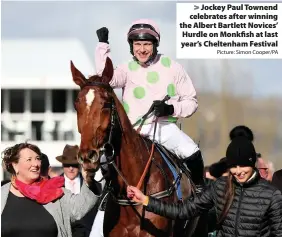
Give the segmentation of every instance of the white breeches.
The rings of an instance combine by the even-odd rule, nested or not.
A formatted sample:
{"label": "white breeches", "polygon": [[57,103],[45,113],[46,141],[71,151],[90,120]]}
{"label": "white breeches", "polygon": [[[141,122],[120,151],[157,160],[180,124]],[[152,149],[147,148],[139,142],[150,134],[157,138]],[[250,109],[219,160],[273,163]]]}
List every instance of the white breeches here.
{"label": "white breeches", "polygon": [[[155,137],[155,141],[160,144],[164,146],[169,150],[176,154],[177,155],[181,158],[186,158],[190,156],[200,149],[198,147],[197,145],[189,136],[179,129],[177,125],[175,123],[165,122],[159,122],[161,123],[157,123],[157,125]],[[151,140],[153,139],[154,129],[154,123],[146,125],[143,125],[140,132],[143,135],[148,135]]]}

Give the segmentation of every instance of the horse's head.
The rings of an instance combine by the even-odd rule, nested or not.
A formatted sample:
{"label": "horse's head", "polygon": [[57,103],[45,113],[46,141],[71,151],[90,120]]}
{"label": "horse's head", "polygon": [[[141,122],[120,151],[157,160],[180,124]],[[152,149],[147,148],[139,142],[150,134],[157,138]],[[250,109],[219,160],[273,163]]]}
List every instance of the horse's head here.
{"label": "horse's head", "polygon": [[103,70],[102,76],[95,75],[86,79],[82,73],[76,68],[71,61],[71,70],[74,82],[80,87],[80,91],[75,102],[75,108],[77,112],[77,116],[78,130],[81,135],[80,152],[80,162],[90,161],[93,163],[98,163],[102,151],[110,153],[112,152],[113,147],[108,143],[112,125],[111,122],[114,116],[114,110],[113,91],[108,82],[113,78],[113,65],[111,60],[107,58],[104,71]]}

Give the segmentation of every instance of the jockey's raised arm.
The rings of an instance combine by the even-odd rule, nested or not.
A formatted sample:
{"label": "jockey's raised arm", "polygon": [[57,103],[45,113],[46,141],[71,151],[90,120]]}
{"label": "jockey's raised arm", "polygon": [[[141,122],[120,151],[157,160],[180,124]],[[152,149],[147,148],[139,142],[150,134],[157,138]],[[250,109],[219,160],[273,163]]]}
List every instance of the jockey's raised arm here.
{"label": "jockey's raised arm", "polygon": [[[95,58],[96,72],[98,75],[102,75],[103,70],[104,70],[107,57],[110,57],[110,45],[107,43],[103,42],[99,42],[96,48],[95,53]],[[126,82],[126,73],[121,67],[117,67],[114,71],[114,75],[111,81],[110,80],[110,85],[114,88],[122,88],[125,86]],[[102,29],[105,30],[107,29]]]}
{"label": "jockey's raised arm", "polygon": [[[142,116],[147,113],[153,102],[155,103],[154,108],[154,112],[147,118],[140,131],[141,134],[153,139],[153,127],[157,117],[158,119],[155,140],[181,158],[185,160],[185,164],[189,167],[192,163],[199,169],[192,175],[193,181],[197,184],[203,184],[204,167],[201,153],[197,145],[190,137],[179,129],[176,124],[178,118],[184,118],[189,117],[195,113],[198,107],[196,92],[191,79],[181,64],[164,55],[159,53],[157,49],[160,43],[160,29],[153,20],[141,19],[132,23],[127,34],[127,39],[130,51],[133,57],[129,62],[121,64],[114,70],[114,74],[110,84],[113,88],[123,88],[123,105],[130,121],[137,128]],[[95,56],[96,70],[98,74],[102,73],[104,69],[106,60],[110,55],[109,33],[108,28],[104,27],[97,30],[97,34],[99,42],[96,47]],[[161,102],[166,95],[171,96],[167,102]]]}

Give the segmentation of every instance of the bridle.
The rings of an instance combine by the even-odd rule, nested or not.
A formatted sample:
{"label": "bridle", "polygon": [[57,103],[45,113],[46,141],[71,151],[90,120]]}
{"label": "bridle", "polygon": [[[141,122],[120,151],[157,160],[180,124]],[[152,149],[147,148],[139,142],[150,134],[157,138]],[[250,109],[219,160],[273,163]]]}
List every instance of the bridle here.
{"label": "bridle", "polygon": [[[120,119],[118,115],[115,103],[113,97],[111,97],[111,102],[105,103],[105,107],[103,108],[110,108],[111,110],[111,115],[109,127],[110,132],[109,133],[107,141],[99,150],[99,160],[100,160],[102,155],[104,155],[106,159],[105,163],[100,161],[94,172],[95,171],[96,171],[102,166],[111,164],[119,175],[120,175],[124,182],[129,186],[129,185],[127,181],[115,163],[115,149],[113,143],[113,136],[114,128],[115,128],[117,124],[115,123],[118,121],[119,128],[122,133],[122,127]],[[109,92],[111,93],[113,92],[113,88],[108,84],[101,82],[87,82],[86,84],[81,87],[81,89],[82,89],[88,86],[96,86],[101,87],[105,89]],[[104,179],[106,179],[104,175],[101,180],[97,181],[100,182]],[[92,163],[94,163],[93,160]]]}
{"label": "bridle", "polygon": [[[127,186],[129,186],[129,184],[115,163],[115,159],[116,153],[115,148],[112,143],[113,143],[113,134],[114,130],[117,126],[117,121],[122,135],[123,137],[123,129],[117,110],[113,95],[111,97],[111,101],[105,104],[104,106],[111,109],[110,121],[108,130],[110,130],[107,141],[100,149],[99,156],[99,164],[95,172],[103,165],[112,165],[118,174],[122,179]],[[100,207],[107,198],[110,195],[117,204],[121,206],[138,206],[143,204],[134,202],[134,201],[126,197],[126,195],[124,199],[117,197],[114,193],[113,187],[111,187],[111,180],[108,188],[105,189],[106,193],[100,203],[99,208],[100,210]],[[181,179],[182,172],[180,172],[171,185],[168,189],[155,193],[151,194],[150,196],[155,198],[160,199],[173,195],[175,189]],[[101,82],[88,82],[81,87],[82,89],[88,86],[90,87],[93,86],[101,87],[107,90],[108,92],[113,93],[112,87],[108,84]],[[153,156],[154,146],[154,138],[151,151],[151,154],[146,166],[150,163],[154,160]],[[101,162],[100,152],[106,156],[106,162]],[[144,220],[145,214],[145,209],[143,208],[141,219]],[[137,188],[143,181],[142,176],[141,178],[138,183]],[[103,175],[102,179],[97,182],[101,182],[106,177]],[[142,175],[146,174],[146,167]],[[154,126],[156,130],[157,119]],[[144,121],[147,115],[142,117]],[[194,231],[190,232],[193,233]],[[154,133],[155,136],[155,130]]]}

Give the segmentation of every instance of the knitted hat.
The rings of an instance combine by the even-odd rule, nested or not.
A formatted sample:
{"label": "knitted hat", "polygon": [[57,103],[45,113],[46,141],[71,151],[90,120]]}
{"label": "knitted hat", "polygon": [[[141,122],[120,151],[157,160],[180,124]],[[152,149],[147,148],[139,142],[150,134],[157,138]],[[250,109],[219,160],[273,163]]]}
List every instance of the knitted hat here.
{"label": "knitted hat", "polygon": [[229,145],[226,152],[226,159],[228,167],[240,166],[244,166],[255,167],[255,165],[257,157],[255,149],[253,144],[248,138],[240,136],[233,139]]}

